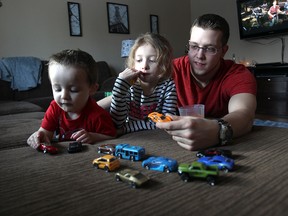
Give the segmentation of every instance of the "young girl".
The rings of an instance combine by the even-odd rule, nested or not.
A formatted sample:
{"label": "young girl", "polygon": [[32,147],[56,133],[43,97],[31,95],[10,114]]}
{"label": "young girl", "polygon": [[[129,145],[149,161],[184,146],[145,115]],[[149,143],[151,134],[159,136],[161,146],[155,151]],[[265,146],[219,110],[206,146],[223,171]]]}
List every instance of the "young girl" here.
{"label": "young girl", "polygon": [[112,120],[108,112],[99,106],[97,104],[91,97],[97,90],[98,86],[97,81],[97,73],[96,62],[90,54],[80,50],[63,50],[63,51],[53,55],[49,61],[49,80],[50,78],[54,98],[46,112],[40,128],[28,138],[27,142],[31,147],[36,149],[42,143],[50,143],[53,137],[55,131],[57,131],[59,136],[59,141],[74,140],[80,142],[93,144],[98,141],[112,138],[116,136],[116,130]]}
{"label": "young girl", "polygon": [[171,77],[172,73],[172,49],[168,41],[163,37],[157,34],[147,33],[140,36],[136,39],[135,43],[131,49],[127,62],[127,68],[122,72],[119,75],[115,82],[112,94],[112,100],[110,109],[110,113],[115,124],[118,129],[118,134],[133,132],[141,130],[156,129],[155,124],[151,124],[147,119],[148,114],[155,111],[163,114],[170,113],[175,115],[177,111],[177,100],[175,84]]}

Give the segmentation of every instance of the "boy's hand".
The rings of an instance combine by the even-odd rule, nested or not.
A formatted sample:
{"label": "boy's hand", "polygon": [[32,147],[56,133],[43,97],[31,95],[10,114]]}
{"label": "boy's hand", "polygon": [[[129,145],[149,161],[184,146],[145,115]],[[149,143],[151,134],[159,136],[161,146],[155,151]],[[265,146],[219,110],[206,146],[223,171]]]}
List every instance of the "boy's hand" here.
{"label": "boy's hand", "polygon": [[76,132],[73,133],[70,138],[79,142],[86,143],[93,143],[93,135],[92,137],[91,133],[87,132],[87,131],[83,129],[81,130],[80,130]]}
{"label": "boy's hand", "polygon": [[46,143],[50,144],[50,141],[47,135],[42,131],[38,131],[34,132],[29,138],[28,137],[27,144],[31,146],[32,148],[37,149],[41,143]]}

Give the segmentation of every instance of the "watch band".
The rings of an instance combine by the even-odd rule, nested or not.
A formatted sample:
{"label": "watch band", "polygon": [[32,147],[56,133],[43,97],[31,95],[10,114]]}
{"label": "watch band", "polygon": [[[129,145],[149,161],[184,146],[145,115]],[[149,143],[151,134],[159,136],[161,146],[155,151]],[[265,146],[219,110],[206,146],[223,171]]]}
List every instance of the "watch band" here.
{"label": "watch band", "polygon": [[216,120],[218,121],[219,129],[219,145],[221,146],[229,144],[232,142],[233,132],[233,130],[230,124],[222,119],[218,119],[220,120]]}

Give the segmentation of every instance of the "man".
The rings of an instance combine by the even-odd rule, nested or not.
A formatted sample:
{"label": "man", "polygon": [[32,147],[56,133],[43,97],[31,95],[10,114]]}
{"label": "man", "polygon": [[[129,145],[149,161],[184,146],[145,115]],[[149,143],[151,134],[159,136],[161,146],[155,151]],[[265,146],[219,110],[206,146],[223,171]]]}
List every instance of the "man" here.
{"label": "man", "polygon": [[236,64],[232,61],[223,59],[228,49],[227,43],[229,38],[229,26],[226,20],[220,16],[213,14],[205,14],[196,19],[193,24],[190,33],[190,38],[188,46],[188,55],[178,58],[174,60],[174,78],[176,86],[178,98],[178,107],[182,106],[196,104],[205,104],[205,118],[194,117],[190,116],[171,116],[173,121],[166,123],[157,123],[156,126],[161,129],[165,129],[180,146],[188,150],[196,150],[211,147],[217,145],[225,145],[231,143],[233,137],[237,137],[248,133],[252,128],[256,107],[256,82],[254,76],[242,65]]}
{"label": "man", "polygon": [[277,15],[281,14],[285,14],[284,12],[280,10],[280,5],[279,7],[278,2],[279,1],[275,0],[273,1],[273,5],[269,8],[268,13],[270,21],[270,26],[272,26],[278,23],[279,21],[279,16]]}

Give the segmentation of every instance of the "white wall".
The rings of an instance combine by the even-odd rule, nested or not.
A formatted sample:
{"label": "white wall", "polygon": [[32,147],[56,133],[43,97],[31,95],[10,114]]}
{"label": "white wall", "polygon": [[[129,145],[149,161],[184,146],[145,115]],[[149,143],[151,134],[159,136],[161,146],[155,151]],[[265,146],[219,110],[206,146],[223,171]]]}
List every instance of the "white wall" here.
{"label": "white wall", "polygon": [[[202,1],[195,0],[191,0],[191,16],[192,20],[204,13],[215,13],[220,15],[224,17],[228,22],[230,26],[230,32],[231,34],[229,42],[229,49],[226,55],[226,58],[232,58],[233,53],[239,58],[245,58],[250,60],[254,60],[259,63],[276,62],[281,62],[281,45],[282,47],[281,39],[278,37],[267,39],[256,39],[248,41],[246,40],[240,40],[238,26],[236,0],[200,0]],[[288,63],[288,53],[286,48],[284,55],[284,61]],[[288,44],[288,38],[285,36],[287,42]]]}
{"label": "white wall", "polygon": [[[21,56],[34,56],[43,59],[47,59],[52,54],[66,48],[78,48],[86,51],[92,54],[96,61],[105,60],[117,73],[123,69],[124,60],[120,56],[120,52],[121,40],[129,38],[136,38],[139,34],[150,30],[149,15],[154,14],[159,15],[160,33],[167,37],[174,49],[174,55],[177,57],[184,53],[185,45],[189,37],[189,33],[191,22],[198,16],[204,13],[217,13],[226,18],[231,27],[230,48],[225,58],[232,58],[232,54],[235,53],[236,57],[256,60],[258,62],[270,62],[281,61],[281,42],[279,38],[275,38],[250,41],[240,40],[239,36],[236,5],[236,0],[183,0],[179,1],[171,0],[114,0],[109,2],[127,4],[129,8],[130,34],[112,34],[108,33],[106,0],[74,0],[80,3],[83,35],[82,37],[71,37],[69,33],[69,29],[67,9],[67,1],[51,0],[2,0],[3,5],[0,9],[0,57]],[[284,61],[288,62],[287,53],[286,48]]]}
{"label": "white wall", "polygon": [[105,0],[71,0],[71,1],[80,3],[83,37],[70,37],[69,28],[67,6],[67,1],[59,0],[2,0],[3,5],[0,9],[0,57],[23,56],[34,56],[43,59],[48,59],[50,55],[63,49],[72,48],[78,48],[87,51],[94,57],[96,61],[105,60],[117,72],[123,69],[124,61],[120,56],[121,41],[124,39],[135,38],[141,33],[150,32],[150,26],[149,15],[154,14],[159,16],[159,30],[171,43],[174,49],[174,56],[181,56],[184,52],[185,44],[189,37],[189,30],[191,22],[190,7],[190,0],[183,0],[179,1],[171,0],[110,0],[109,2],[125,4],[128,5],[130,26],[130,34],[114,34],[108,33],[107,10]]}

